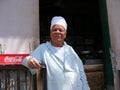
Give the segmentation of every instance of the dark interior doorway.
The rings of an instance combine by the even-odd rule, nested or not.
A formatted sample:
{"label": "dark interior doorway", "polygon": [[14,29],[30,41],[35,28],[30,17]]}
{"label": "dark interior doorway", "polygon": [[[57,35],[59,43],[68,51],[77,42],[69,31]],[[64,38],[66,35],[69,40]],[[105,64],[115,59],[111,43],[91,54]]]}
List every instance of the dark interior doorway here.
{"label": "dark interior doorway", "polygon": [[66,42],[72,46],[75,50],[79,56],[82,60],[84,64],[86,73],[91,90],[104,90],[105,87],[104,82],[104,66],[103,49],[102,32],[101,28],[100,11],[99,4],[99,0],[58,0],[40,0],[40,43],[42,43],[48,40],[49,39],[50,25],[51,19],[52,17],[57,15],[57,16],[61,15],[61,16],[65,17],[66,20],[68,25]]}
{"label": "dark interior doorway", "polygon": [[56,15],[62,15],[67,20],[68,26],[66,42],[72,46],[81,58],[83,60],[84,64],[90,64],[103,63],[102,52],[103,54],[102,43],[102,33],[99,12],[100,14],[99,5],[99,1],[97,0],[73,0],[40,0],[40,41],[41,43],[44,42],[49,39],[50,22],[52,17]]}

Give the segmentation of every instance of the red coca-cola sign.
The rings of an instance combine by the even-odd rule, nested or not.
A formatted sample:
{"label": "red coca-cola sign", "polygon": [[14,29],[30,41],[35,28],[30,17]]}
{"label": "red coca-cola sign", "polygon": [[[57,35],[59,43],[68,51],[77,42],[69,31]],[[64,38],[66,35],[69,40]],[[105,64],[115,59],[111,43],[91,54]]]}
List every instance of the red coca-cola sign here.
{"label": "red coca-cola sign", "polygon": [[23,60],[28,54],[0,54],[0,65],[20,65],[21,64]]}

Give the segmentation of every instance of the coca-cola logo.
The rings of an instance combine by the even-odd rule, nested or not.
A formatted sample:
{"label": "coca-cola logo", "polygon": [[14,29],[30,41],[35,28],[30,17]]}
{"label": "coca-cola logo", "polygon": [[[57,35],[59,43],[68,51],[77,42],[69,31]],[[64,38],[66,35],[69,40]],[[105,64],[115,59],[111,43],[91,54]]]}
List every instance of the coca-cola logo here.
{"label": "coca-cola logo", "polygon": [[7,56],[4,58],[4,62],[22,62],[22,56]]}

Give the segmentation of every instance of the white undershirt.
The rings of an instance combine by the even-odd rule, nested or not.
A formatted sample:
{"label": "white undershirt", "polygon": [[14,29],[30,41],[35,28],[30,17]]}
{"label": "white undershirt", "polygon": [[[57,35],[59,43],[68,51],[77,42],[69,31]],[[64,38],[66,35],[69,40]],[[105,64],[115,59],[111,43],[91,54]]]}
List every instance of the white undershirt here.
{"label": "white undershirt", "polygon": [[61,59],[64,63],[65,50],[64,52],[64,46],[62,47],[57,47],[53,46],[55,53],[56,56],[60,58],[60,61]]}

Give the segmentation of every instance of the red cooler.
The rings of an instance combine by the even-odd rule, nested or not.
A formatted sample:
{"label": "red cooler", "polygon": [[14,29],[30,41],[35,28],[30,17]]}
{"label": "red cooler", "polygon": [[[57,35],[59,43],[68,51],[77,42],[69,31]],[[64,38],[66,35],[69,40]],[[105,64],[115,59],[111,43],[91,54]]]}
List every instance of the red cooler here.
{"label": "red cooler", "polygon": [[33,81],[34,79],[29,70],[25,67],[21,65],[22,61],[28,54],[0,54],[0,90],[36,90],[35,87],[36,87],[34,82],[34,86],[33,84]]}

